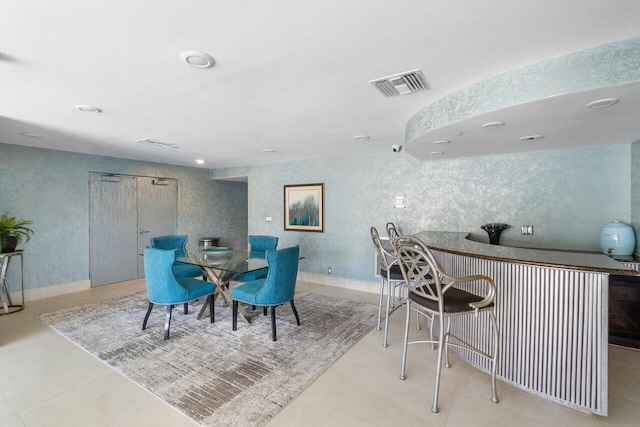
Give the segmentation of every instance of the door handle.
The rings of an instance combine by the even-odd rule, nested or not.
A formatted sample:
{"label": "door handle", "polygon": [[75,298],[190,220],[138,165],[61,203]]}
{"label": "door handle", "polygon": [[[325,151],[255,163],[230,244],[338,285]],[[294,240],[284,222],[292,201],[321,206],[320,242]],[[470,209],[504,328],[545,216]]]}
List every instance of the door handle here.
{"label": "door handle", "polygon": [[149,232],[148,230],[140,229],[138,231],[139,235],[148,234]]}

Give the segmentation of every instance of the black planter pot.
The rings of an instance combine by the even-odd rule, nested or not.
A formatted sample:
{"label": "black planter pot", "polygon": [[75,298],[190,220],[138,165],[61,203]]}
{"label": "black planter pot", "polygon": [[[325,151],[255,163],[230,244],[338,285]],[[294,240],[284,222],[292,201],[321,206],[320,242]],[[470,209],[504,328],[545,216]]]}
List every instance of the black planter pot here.
{"label": "black planter pot", "polygon": [[14,252],[16,248],[17,244],[17,238],[14,236],[7,236],[2,247],[1,253],[5,253]]}

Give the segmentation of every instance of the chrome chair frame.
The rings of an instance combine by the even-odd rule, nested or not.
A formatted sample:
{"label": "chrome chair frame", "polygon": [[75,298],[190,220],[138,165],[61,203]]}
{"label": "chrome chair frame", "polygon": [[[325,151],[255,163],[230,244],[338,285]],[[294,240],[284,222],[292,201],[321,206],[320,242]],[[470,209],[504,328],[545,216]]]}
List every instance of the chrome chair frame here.
{"label": "chrome chair frame", "polygon": [[[499,403],[496,388],[496,373],[499,339],[499,333],[495,315],[494,303],[496,292],[495,282],[486,275],[475,275],[456,278],[446,274],[436,260],[429,248],[420,240],[410,236],[401,236],[396,241],[397,260],[409,290],[410,295],[406,303],[407,308],[401,372],[400,379],[405,380],[407,349],[409,344],[429,343],[438,345],[437,368],[431,412],[437,413],[442,360],[444,355],[445,367],[450,368],[448,347],[460,348],[486,358],[491,362],[491,374],[492,402]],[[450,317],[473,314],[477,317],[481,311],[488,311],[493,333],[493,354],[489,354],[465,342],[450,332]],[[412,309],[418,315],[428,315],[439,318],[439,335],[436,341],[431,334],[430,340],[408,341],[410,317]],[[453,287],[458,283],[478,281],[486,281],[488,293],[483,297],[465,292]],[[445,311],[445,295],[455,289],[451,295],[462,296],[469,309],[459,310],[450,308],[451,312]],[[431,307],[420,304],[416,299],[427,303],[431,302]],[[437,303],[438,310],[431,308]]]}
{"label": "chrome chair frame", "polygon": [[389,222],[386,224],[386,228],[387,234],[392,245],[394,245],[396,240],[400,235],[397,229],[397,228],[393,222]]}
{"label": "chrome chair frame", "polygon": [[[387,297],[385,319],[385,326],[383,340],[383,346],[385,349],[388,345],[388,334],[389,316],[394,309],[391,308],[391,301],[394,291],[397,286],[403,286],[405,282],[404,279],[392,279],[392,267],[398,264],[396,256],[384,248],[376,228],[372,226],[370,230],[374,246],[382,263],[382,267],[380,273],[381,281],[379,293],[379,304],[377,330],[381,330],[381,324],[383,300],[385,289],[385,283],[387,290]],[[384,275],[382,271],[384,268]]]}
{"label": "chrome chair frame", "polygon": [[[386,226],[386,230],[389,241],[394,252],[393,255],[395,258],[395,242],[400,235],[396,226],[393,222],[387,222]],[[394,308],[396,304],[392,298],[391,307]],[[396,293],[394,296],[395,299],[401,299]],[[396,291],[399,289],[396,287]],[[419,330],[419,324],[418,327]]]}

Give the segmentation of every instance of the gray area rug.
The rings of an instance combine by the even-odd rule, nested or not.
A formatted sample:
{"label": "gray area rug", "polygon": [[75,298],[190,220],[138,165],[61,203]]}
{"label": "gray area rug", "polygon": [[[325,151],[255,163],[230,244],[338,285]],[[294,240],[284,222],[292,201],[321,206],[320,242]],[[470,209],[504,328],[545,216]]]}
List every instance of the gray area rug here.
{"label": "gray area rug", "polygon": [[174,308],[169,341],[163,341],[164,308],[155,306],[144,332],[141,327],[148,303],[145,292],[92,304],[60,310],[38,316],[57,331],[202,425],[264,425],[375,326],[377,310],[374,306],[307,293],[296,294],[295,301],[302,325],[297,327],[290,305],[280,306],[277,311],[278,341],[271,341],[270,318],[259,314],[252,325],[238,319],[238,331],[232,331],[230,308],[220,301],[216,303],[216,321],[212,325],[206,315],[200,322],[196,318],[200,307],[190,307],[189,314],[185,316],[181,307]]}

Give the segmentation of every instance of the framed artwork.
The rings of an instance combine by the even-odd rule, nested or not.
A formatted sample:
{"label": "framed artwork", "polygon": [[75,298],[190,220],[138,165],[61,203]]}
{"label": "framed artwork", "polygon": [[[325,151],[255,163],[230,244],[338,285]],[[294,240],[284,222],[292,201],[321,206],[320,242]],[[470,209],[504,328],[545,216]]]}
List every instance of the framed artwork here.
{"label": "framed artwork", "polygon": [[317,184],[284,185],[284,230],[299,231],[324,232],[324,183]]}

